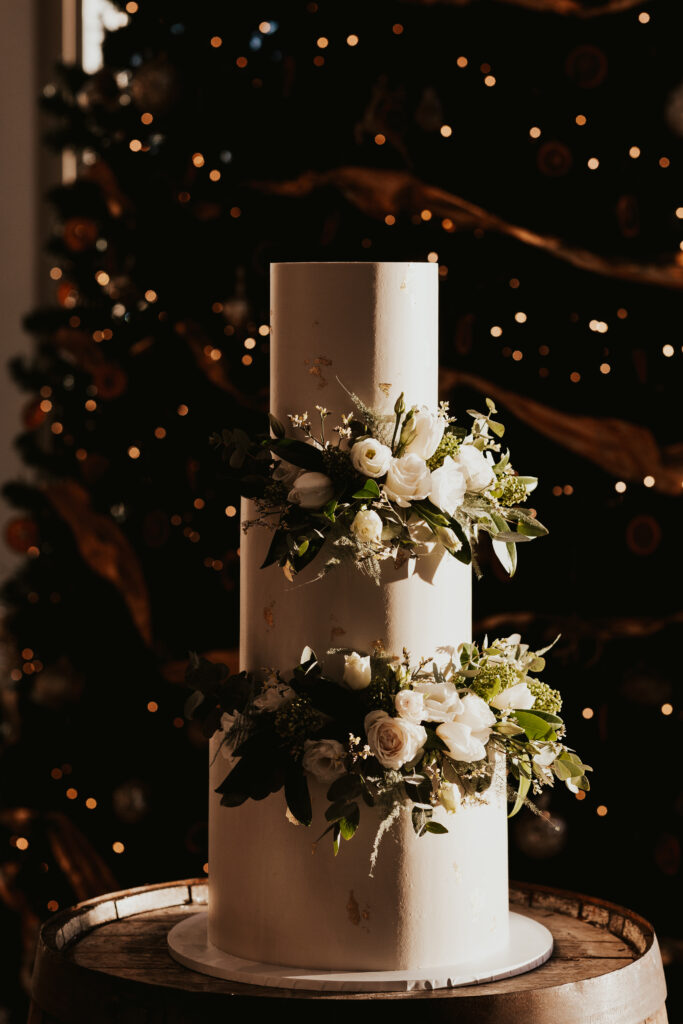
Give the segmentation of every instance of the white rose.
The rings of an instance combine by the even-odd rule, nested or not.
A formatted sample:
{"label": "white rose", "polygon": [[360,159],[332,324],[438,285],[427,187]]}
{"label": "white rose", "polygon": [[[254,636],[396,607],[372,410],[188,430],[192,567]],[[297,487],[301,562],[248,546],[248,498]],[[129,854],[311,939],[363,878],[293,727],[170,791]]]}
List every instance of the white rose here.
{"label": "white rose", "polygon": [[346,772],[345,758],[346,752],[342,744],[335,739],[324,739],[318,741],[306,740],[304,744],[304,751],[302,761],[302,765],[305,771],[309,773],[320,782],[330,783]]}
{"label": "white rose", "polygon": [[447,421],[442,417],[430,411],[425,405],[420,408],[416,409],[413,416],[405,428],[408,434],[415,434],[406,447],[406,451],[419,456],[426,461],[433,455],[443,436]]}
{"label": "white rose", "polygon": [[393,456],[390,448],[372,438],[362,438],[355,443],[351,449],[350,454],[351,461],[355,469],[360,473],[368,477],[377,478],[384,476],[388,470]]}
{"label": "white rose", "polygon": [[431,502],[448,515],[452,516],[462,503],[467,487],[467,483],[464,473],[451,457],[447,457],[443,464],[431,473],[431,486],[429,495]]}
{"label": "white rose", "polygon": [[424,697],[423,693],[410,689],[402,689],[396,693],[394,700],[395,707],[398,714],[401,718],[419,725],[425,717],[424,701]]}
{"label": "white rose", "polygon": [[371,660],[369,656],[361,656],[357,651],[344,656],[344,666],[343,679],[351,689],[358,690],[366,688],[371,681]]}
{"label": "white rose", "polygon": [[383,525],[381,518],[374,510],[361,509],[356,515],[350,526],[351,532],[361,541],[366,543],[377,544],[381,543],[382,539]]}
{"label": "white rose", "polygon": [[429,494],[431,487],[431,474],[423,458],[415,454],[410,453],[392,461],[388,471],[386,480],[383,486],[386,496],[402,507],[408,507],[411,500],[418,500],[426,498]]}
{"label": "white rose", "polygon": [[422,751],[427,739],[425,727],[399,717],[392,717],[383,711],[373,711],[365,717],[364,726],[369,745],[374,755],[382,766],[389,769],[397,770],[405,764],[414,761]]}
{"label": "white rose", "polygon": [[288,500],[299,505],[304,508],[319,509],[334,497],[334,485],[328,476],[318,472],[304,471],[296,479],[293,487],[288,494]]}
{"label": "white rose", "polygon": [[529,710],[534,706],[535,698],[528,686],[526,682],[521,682],[505,689],[499,692],[490,702],[490,705],[500,710],[509,709]]}
{"label": "white rose", "polygon": [[258,697],[254,699],[253,704],[258,710],[267,711],[275,711],[284,703],[294,698],[296,694],[294,690],[286,684],[276,680],[275,682],[266,683]]}
{"label": "white rose", "polygon": [[496,720],[487,703],[475,694],[468,694],[462,698],[462,708],[453,721],[445,721],[436,728],[437,735],[447,744],[450,755],[453,759],[468,762],[482,760],[486,755],[486,744],[491,733],[491,727]]}
{"label": "white rose", "polygon": [[274,480],[281,483],[286,487],[291,488],[297,478],[302,472],[301,468],[293,465],[285,460],[279,459],[272,474]]}
{"label": "white rose", "polygon": [[470,443],[461,446],[453,460],[460,469],[465,478],[468,491],[482,491],[491,486],[495,481],[496,477],[491,463],[484,453]]}
{"label": "white rose", "polygon": [[415,691],[422,694],[424,702],[423,720],[443,722],[449,721],[462,712],[464,707],[463,702],[459,696],[455,687],[452,683],[417,682],[412,684]]}

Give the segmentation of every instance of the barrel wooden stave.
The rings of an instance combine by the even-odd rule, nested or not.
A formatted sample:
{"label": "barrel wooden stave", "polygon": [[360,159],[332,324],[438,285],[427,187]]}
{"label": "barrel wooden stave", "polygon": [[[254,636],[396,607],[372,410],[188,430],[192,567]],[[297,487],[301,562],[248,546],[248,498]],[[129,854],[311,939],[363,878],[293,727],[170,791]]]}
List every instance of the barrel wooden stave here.
{"label": "barrel wooden stave", "polygon": [[525,1019],[537,1024],[667,1024],[663,970],[656,938],[650,925],[633,912],[601,900],[537,886],[519,884],[511,887],[511,908],[543,922],[555,936],[555,953],[545,965],[524,975],[483,985],[431,992],[358,994],[314,993],[244,986],[188,971],[171,959],[166,946],[167,931],[187,915],[206,909],[207,882],[193,881],[146,887],[108,895],[55,915],[42,929],[34,973],[33,1000],[28,1024],[183,1024],[224,1022],[227,1014],[254,1013],[253,998],[293,1000],[302,1023],[317,1021],[322,1011],[330,1024],[354,1014],[360,1024],[376,1019],[376,1000],[392,1000],[392,1024],[413,1021],[416,1007],[410,1005],[416,998],[429,1003],[419,1009],[435,1022],[456,1021],[461,1024],[516,1024]]}

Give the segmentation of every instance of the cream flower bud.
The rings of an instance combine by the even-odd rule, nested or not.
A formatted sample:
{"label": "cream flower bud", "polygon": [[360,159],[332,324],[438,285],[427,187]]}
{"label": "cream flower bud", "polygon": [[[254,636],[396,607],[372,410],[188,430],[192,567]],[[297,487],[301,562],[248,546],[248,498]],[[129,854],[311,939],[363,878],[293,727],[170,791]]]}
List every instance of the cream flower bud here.
{"label": "cream flower bud", "polygon": [[406,427],[406,432],[410,438],[405,451],[418,456],[425,460],[429,459],[434,453],[442,438],[446,427],[446,420],[441,416],[430,411],[425,405],[414,411],[413,415]]}
{"label": "cream flower bud", "polygon": [[362,656],[356,651],[344,656],[344,666],[343,679],[352,690],[360,690],[366,688],[371,681],[371,660],[369,656]]}

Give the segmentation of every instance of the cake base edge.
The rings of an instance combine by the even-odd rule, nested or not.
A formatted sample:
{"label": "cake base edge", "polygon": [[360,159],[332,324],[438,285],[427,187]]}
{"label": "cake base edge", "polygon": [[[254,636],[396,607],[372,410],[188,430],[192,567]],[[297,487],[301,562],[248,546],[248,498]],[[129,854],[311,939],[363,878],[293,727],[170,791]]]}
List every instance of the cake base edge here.
{"label": "cake base edge", "polygon": [[261,987],[305,990],[315,992],[402,992],[445,989],[486,983],[521,974],[540,966],[548,960],[553,950],[553,936],[545,926],[521,914],[510,912],[510,937],[507,945],[494,953],[466,963],[452,966],[395,971],[350,971],[310,970],[247,960],[224,952],[211,945],[208,940],[207,912],[198,912],[183,920],[169,931],[167,939],[170,955],[183,966],[200,973],[230,981]]}

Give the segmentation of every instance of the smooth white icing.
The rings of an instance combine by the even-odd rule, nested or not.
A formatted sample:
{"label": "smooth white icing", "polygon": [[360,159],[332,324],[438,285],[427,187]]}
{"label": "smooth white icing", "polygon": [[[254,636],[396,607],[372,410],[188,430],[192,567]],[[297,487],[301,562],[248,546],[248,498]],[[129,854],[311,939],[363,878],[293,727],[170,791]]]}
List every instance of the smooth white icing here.
{"label": "smooth white icing", "polygon": [[[209,881],[209,938],[215,946],[241,957],[300,966],[347,969],[395,969],[456,963],[505,944],[508,936],[506,810],[502,764],[485,804],[462,807],[454,816],[441,813],[449,835],[416,837],[407,814],[384,837],[374,878],[369,878],[369,859],[378,821],[363,807],[359,832],[335,860],[328,836],[311,856],[311,846],[324,828],[324,792],[316,791],[317,812],[310,830],[286,822],[283,793],[235,809],[221,808],[213,791],[225,774],[225,762],[218,756],[211,770]],[[303,263],[273,265],[271,273],[271,409],[287,425],[287,413],[313,412],[316,403],[329,409],[331,425],[353,405],[337,379],[369,405],[389,410],[402,389],[408,402],[436,407],[438,378],[437,265],[426,263]],[[341,673],[341,655],[326,655],[330,647],[351,647],[365,652],[379,639],[392,654],[407,648],[415,659],[471,639],[471,571],[441,550],[395,569],[392,562],[383,564],[381,587],[346,564],[314,583],[318,562],[290,584],[277,566],[259,570],[270,537],[258,527],[243,537],[241,549],[241,599],[240,661],[243,669],[293,668],[305,644],[312,645],[330,672]],[[248,502],[243,504],[242,519],[251,517]]]}

